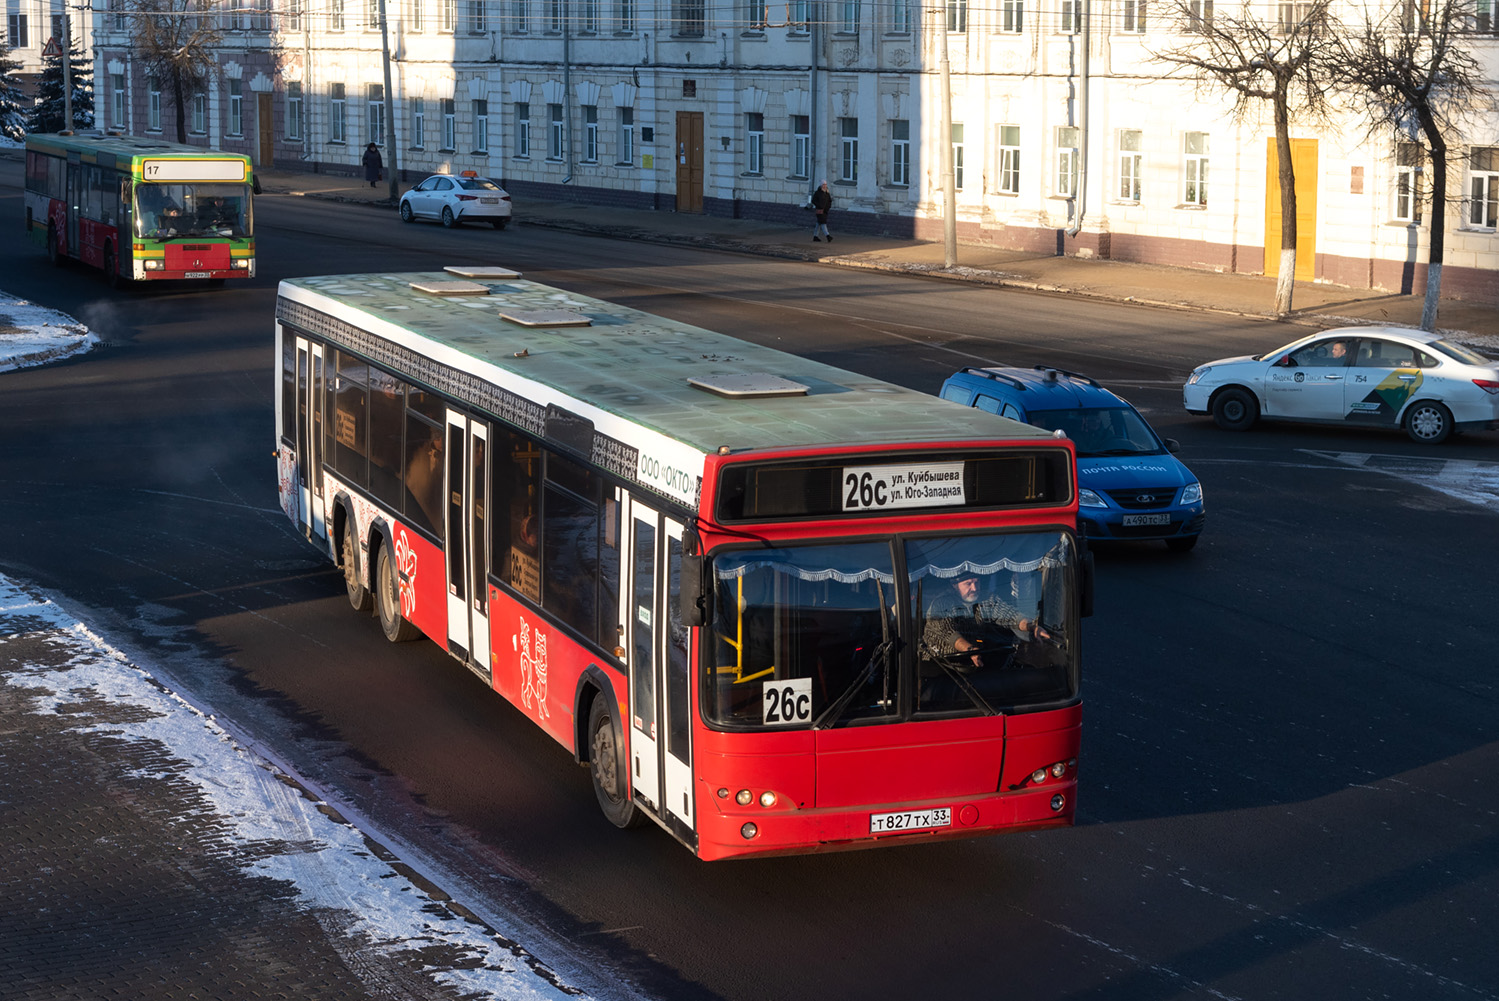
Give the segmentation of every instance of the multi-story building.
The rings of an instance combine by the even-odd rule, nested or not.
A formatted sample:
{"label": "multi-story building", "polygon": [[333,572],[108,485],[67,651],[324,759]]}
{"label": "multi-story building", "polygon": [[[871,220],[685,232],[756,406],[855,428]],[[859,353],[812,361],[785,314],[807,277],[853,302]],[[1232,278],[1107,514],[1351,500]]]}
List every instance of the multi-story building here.
{"label": "multi-story building", "polygon": [[[933,237],[941,233],[945,202],[939,163],[942,142],[953,148],[957,230],[962,239],[1053,252],[1253,273],[1275,273],[1279,255],[1279,201],[1270,125],[1235,119],[1228,99],[1169,76],[1154,54],[1173,39],[1149,19],[1145,0],[995,0],[982,9],[957,0],[926,8],[907,0],[706,4],[703,0],[388,0],[391,93],[386,93],[379,0],[209,0],[224,32],[213,86],[187,99],[191,140],[251,154],[260,163],[354,173],[370,140],[407,175],[471,169],[500,180],[523,204],[526,195],[806,223],[799,206],[821,179],[831,184],[838,229]],[[1460,138],[1445,212],[1432,212],[1411,149],[1392,135],[1369,138],[1361,121],[1347,113],[1330,124],[1292,125],[1299,206],[1298,278],[1420,292],[1431,223],[1442,218],[1447,228],[1444,292],[1499,302],[1499,118],[1480,116]],[[97,14],[96,101],[101,121],[134,133],[175,132],[171,99],[137,70],[122,0],[100,0],[112,9]],[[1499,73],[1494,0],[1476,0],[1471,45],[1492,81]],[[945,52],[952,82],[943,88],[939,69]],[[942,135],[943,102],[950,100],[950,131]]]}
{"label": "multi-story building", "polygon": [[89,58],[92,45],[93,20],[87,6],[66,3],[62,0],[0,0],[5,12],[4,39],[11,58],[21,65],[15,76],[24,93],[35,95],[43,70],[44,53],[48,51],[62,52],[65,34],[64,13],[68,12],[67,25],[75,48]]}

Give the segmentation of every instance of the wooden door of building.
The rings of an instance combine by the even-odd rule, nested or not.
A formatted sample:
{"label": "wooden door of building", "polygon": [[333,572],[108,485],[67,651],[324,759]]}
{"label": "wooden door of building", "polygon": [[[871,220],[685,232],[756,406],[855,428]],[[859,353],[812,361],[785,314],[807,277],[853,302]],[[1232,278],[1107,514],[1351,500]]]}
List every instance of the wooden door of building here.
{"label": "wooden door of building", "polygon": [[703,115],[699,112],[678,112],[676,118],[676,209],[680,212],[702,213],[703,208]]}
{"label": "wooden door of building", "polygon": [[272,109],[272,95],[268,93],[257,93],[257,119],[258,141],[256,165],[268,167],[273,166],[273,149],[274,133]]}

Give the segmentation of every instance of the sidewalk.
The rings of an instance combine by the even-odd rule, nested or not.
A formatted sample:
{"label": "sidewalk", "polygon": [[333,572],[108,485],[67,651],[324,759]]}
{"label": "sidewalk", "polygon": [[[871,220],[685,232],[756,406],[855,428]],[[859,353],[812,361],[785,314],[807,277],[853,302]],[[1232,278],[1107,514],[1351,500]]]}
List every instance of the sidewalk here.
{"label": "sidewalk", "polygon": [[[1275,278],[1011,251],[983,245],[960,244],[955,269],[945,270],[942,243],[837,233],[837,213],[832,217],[836,246],[810,242],[810,223],[800,230],[756,221],[563,202],[521,200],[516,204],[515,225],[543,226],[633,240],[706,247],[851,267],[899,271],[988,284],[1272,319]],[[1418,327],[1423,304],[1421,297],[1316,283],[1296,284],[1292,321],[1313,326],[1378,323]],[[390,208],[388,181],[373,188],[357,177],[272,170],[257,172],[264,191]],[[1438,327],[1466,341],[1499,347],[1499,308],[1446,298],[1440,305]],[[1296,334],[1287,330],[1284,341]]]}

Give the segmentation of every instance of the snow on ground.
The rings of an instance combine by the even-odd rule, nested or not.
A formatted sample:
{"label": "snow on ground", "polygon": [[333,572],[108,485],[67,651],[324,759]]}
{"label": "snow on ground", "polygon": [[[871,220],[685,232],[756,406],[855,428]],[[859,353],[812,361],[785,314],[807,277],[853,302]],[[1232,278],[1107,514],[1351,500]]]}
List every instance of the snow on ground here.
{"label": "snow on ground", "polygon": [[44,364],[87,351],[97,345],[98,337],[84,325],[69,315],[37,305],[0,290],[0,372]]}
{"label": "snow on ground", "polygon": [[[185,777],[197,787],[235,843],[248,846],[287,845],[287,851],[247,853],[246,873],[286,881],[297,889],[299,907],[337,910],[348,916],[347,934],[364,944],[360,947],[397,953],[437,946],[459,951],[470,959],[462,968],[426,969],[431,978],[474,996],[523,1001],[579,1001],[577,989],[559,987],[548,972],[522,950],[485,928],[433,903],[424,891],[372,853],[362,831],[320,812],[318,804],[280,770],[238,742],[215,721],[152,678],[50,600],[30,595],[16,583],[0,574],[0,620],[25,621],[27,631],[50,631],[69,659],[61,667],[24,672],[22,685],[31,691],[31,712],[59,716],[59,727],[106,730],[118,739],[150,745],[150,760],[174,760],[171,774]],[[122,722],[116,712],[107,723],[91,724],[77,715],[77,704],[94,700],[142,709],[135,722]]]}

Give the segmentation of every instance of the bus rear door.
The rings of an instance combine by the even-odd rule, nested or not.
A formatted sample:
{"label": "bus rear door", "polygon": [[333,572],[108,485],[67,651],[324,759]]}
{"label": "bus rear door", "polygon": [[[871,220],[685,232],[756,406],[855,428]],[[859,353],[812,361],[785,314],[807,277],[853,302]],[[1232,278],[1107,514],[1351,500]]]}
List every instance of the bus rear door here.
{"label": "bus rear door", "polygon": [[490,678],[488,602],[488,551],[485,524],[487,501],[487,425],[453,409],[447,412],[447,510],[445,545],[448,574],[448,647],[456,653],[461,652],[469,663],[485,677]]}

